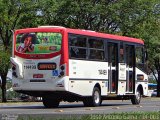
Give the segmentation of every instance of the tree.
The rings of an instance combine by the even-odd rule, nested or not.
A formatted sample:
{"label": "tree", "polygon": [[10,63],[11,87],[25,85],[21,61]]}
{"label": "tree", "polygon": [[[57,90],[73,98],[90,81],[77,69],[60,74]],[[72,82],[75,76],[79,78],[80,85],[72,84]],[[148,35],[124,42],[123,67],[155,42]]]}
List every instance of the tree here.
{"label": "tree", "polygon": [[42,17],[43,19],[41,23],[52,25],[56,25],[73,28],[85,29],[99,31],[108,32],[112,32],[116,30],[117,28],[117,23],[118,19],[116,11],[116,8],[119,7],[117,1],[117,0],[92,0],[87,0],[89,1],[83,0],[79,1],[67,0],[55,1],[57,0],[44,0],[46,1],[40,0],[42,1],[41,6]]}
{"label": "tree", "polygon": [[[39,25],[56,25],[74,28],[86,29],[93,30],[101,32],[113,33],[128,36],[140,38],[144,39],[148,49],[150,63],[155,63],[150,65],[150,69],[157,69],[159,78],[157,79],[159,88],[160,88],[159,57],[159,39],[160,41],[159,34],[159,16],[158,18],[159,12],[159,1],[157,0],[106,0],[75,0],[77,1],[69,0],[60,0],[62,1],[54,0],[31,0],[33,1],[27,0],[0,0],[0,43],[2,47],[3,45],[2,53],[11,49],[11,40],[12,32],[9,30],[13,30],[16,28],[33,27]],[[8,71],[9,65],[6,65],[4,70],[0,71],[0,75],[6,76]],[[3,82],[4,87],[6,82],[6,77],[4,77]],[[1,58],[0,66],[5,63]],[[9,51],[8,53],[1,56],[8,56]],[[7,61],[6,59],[6,64],[10,64]],[[2,100],[5,101],[5,99]]]}
{"label": "tree", "polygon": [[[123,20],[123,24],[121,24],[120,28],[123,36],[124,35],[140,38],[144,40],[145,42],[145,46],[148,52],[148,64],[149,70],[155,74],[155,70],[158,74],[158,78],[156,78],[157,84],[157,97],[160,97],[160,33],[159,35],[160,27],[160,6],[159,1],[155,0],[151,1],[146,0],[144,1],[142,0],[140,1],[136,0],[138,1],[132,2],[132,5],[136,6],[134,2],[138,2],[139,6],[137,7],[136,8],[136,12],[130,12],[133,14],[128,14],[130,15],[126,16],[126,13],[124,18],[127,17],[128,19],[129,20],[125,19]],[[124,10],[124,8],[121,9]]]}
{"label": "tree", "polygon": [[10,64],[9,65],[10,61],[10,53],[8,52],[0,51],[0,71],[1,75],[0,73],[2,79],[2,83],[1,87],[2,91],[2,101],[5,102],[6,102],[6,79],[8,71],[9,66]]}
{"label": "tree", "polygon": [[157,84],[157,97],[160,97],[160,33],[159,35],[160,27],[160,4],[158,0],[151,0],[153,1],[147,0],[123,0],[126,1],[122,4],[120,12],[120,20],[119,25],[120,33],[121,35],[130,36],[143,39],[145,42],[145,46],[147,50],[148,54],[148,66],[149,70],[155,74],[155,70],[158,74],[158,78],[156,78]]}
{"label": "tree", "polygon": [[54,0],[47,0],[46,2],[42,0],[43,1],[43,5],[41,10],[42,14],[42,18],[46,18],[43,23],[51,25],[59,25],[67,27],[75,28],[88,29],[98,31],[123,35],[133,37],[140,38],[146,41],[145,42],[149,57],[149,67],[151,71],[157,70],[158,76],[157,81],[158,85],[157,87],[158,91],[158,96],[160,96],[160,49],[159,51],[160,37],[159,35],[160,27],[159,17],[160,13],[160,7],[159,0],[103,0],[89,0],[87,1],[83,0],[79,1],[65,0],[58,1]]}
{"label": "tree", "polygon": [[[147,44],[146,42],[147,45],[149,57],[149,67],[151,71],[155,77],[155,78],[157,82],[157,97],[160,97],[160,33],[159,35],[160,27],[160,22],[157,18],[154,23],[155,24],[151,24],[153,25],[149,27],[151,27],[150,30],[150,36],[149,36],[150,38],[147,42],[146,40]],[[158,75],[158,77],[155,76],[155,73],[159,74]],[[154,26],[154,30],[153,28]]]}
{"label": "tree", "polygon": [[[17,27],[22,27],[22,25],[26,27],[26,26],[31,27],[36,22],[32,22],[34,21],[37,14],[37,5],[36,1],[24,0],[0,0],[0,38],[1,53],[0,54],[0,74],[2,78],[2,102],[6,102],[6,78],[10,64],[9,61],[8,61],[11,54],[11,43],[12,43],[11,39],[12,35],[12,31],[10,30],[14,30]],[[25,17],[25,21],[24,19]],[[29,20],[31,21],[28,21]]]}

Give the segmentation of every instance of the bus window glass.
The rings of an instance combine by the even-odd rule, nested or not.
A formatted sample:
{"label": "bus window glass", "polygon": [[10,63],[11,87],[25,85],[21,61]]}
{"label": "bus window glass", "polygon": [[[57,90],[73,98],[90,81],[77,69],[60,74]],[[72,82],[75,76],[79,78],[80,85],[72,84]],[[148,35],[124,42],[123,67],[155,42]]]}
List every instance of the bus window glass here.
{"label": "bus window glass", "polygon": [[134,47],[131,45],[126,45],[126,58],[127,64],[131,69],[134,65]]}
{"label": "bus window glass", "polygon": [[124,62],[124,54],[123,43],[121,43],[120,46],[120,62]]}
{"label": "bus window glass", "polygon": [[90,39],[89,40],[89,46],[90,48],[103,49],[104,47],[103,48],[104,45],[102,40]]}
{"label": "bus window glass", "polygon": [[100,50],[92,49],[91,48],[90,53],[89,59],[102,60],[104,60],[104,51]]}
{"label": "bus window glass", "polygon": [[86,51],[86,49],[74,47],[71,47],[70,49],[70,53],[72,58],[84,58],[85,59],[87,54]]}
{"label": "bus window glass", "polygon": [[109,46],[109,62],[112,63],[112,66],[116,66],[117,60],[117,55],[116,57],[117,53],[117,52],[116,48],[117,50],[116,44],[110,43],[109,44],[108,48]]}
{"label": "bus window glass", "polygon": [[59,33],[49,33],[51,32],[46,33],[38,32],[39,33],[35,32],[37,33],[26,33],[18,34],[16,37],[16,50],[21,53],[32,54],[41,54],[52,53],[60,51],[61,47],[62,35]]}
{"label": "bus window glass", "polygon": [[70,37],[70,41],[68,42],[70,42],[70,46],[84,47],[88,46],[87,45],[86,42],[86,38],[81,36],[72,36],[74,37]]}
{"label": "bus window glass", "polygon": [[90,38],[88,39],[89,47],[89,59],[94,60],[104,60],[104,47],[103,40],[98,39],[94,38]]}
{"label": "bus window glass", "polygon": [[136,63],[143,63],[143,48],[139,47],[137,47],[136,50]]}
{"label": "bus window glass", "polygon": [[70,36],[69,39],[70,52],[70,56],[71,58],[86,59],[87,53],[87,47],[86,49],[87,45],[87,38],[82,36]]}

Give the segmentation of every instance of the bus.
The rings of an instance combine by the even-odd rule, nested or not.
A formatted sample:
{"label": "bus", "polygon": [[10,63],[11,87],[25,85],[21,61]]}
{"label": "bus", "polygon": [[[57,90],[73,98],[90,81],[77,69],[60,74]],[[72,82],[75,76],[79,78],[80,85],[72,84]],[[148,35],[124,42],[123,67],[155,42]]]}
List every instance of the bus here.
{"label": "bus", "polygon": [[153,83],[148,83],[148,95],[146,96],[155,96],[151,94],[155,91],[154,90],[158,89],[157,88],[157,84]]}
{"label": "bus", "polygon": [[58,107],[61,101],[74,102],[82,101],[85,106],[100,106],[103,100],[113,100],[111,99],[120,100],[131,100],[131,104],[139,104],[143,95],[147,95],[148,87],[148,78],[146,72],[146,68],[144,43],[142,40],[134,38],[102,33],[88,30],[74,29],[57,26],[39,26],[41,27],[33,28],[19,29],[14,31],[13,44],[13,54],[11,58],[13,79],[12,86],[15,91],[37,97],[42,97],[42,102],[46,108],[53,108]]}

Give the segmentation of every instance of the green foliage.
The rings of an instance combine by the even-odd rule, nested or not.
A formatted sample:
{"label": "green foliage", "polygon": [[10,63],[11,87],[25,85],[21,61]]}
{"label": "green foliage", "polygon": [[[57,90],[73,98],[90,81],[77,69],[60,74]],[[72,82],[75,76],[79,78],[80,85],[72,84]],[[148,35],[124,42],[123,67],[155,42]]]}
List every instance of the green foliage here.
{"label": "green foliage", "polygon": [[40,22],[41,24],[56,25],[57,25],[74,28],[87,29],[98,31],[123,35],[142,39],[146,42],[145,43],[149,56],[149,62],[150,68],[155,69],[156,69],[157,63],[155,63],[155,59],[160,61],[160,33],[159,35],[160,27],[160,5],[159,0],[98,0],[100,1],[94,0],[83,0],[79,1],[67,0],[60,0],[62,1],[54,0],[40,0],[39,2],[40,6],[39,10],[42,12]]}
{"label": "green foliage", "polygon": [[[9,53],[5,53],[3,52],[11,50],[11,38],[12,34],[10,30],[18,29],[19,28],[36,27],[39,25],[55,25],[73,28],[86,29],[98,31],[103,32],[111,33],[128,36],[139,38],[145,40],[145,44],[148,52],[149,58],[149,69],[160,71],[160,33],[159,35],[160,27],[160,5],[159,0],[80,0],[76,1],[72,0],[0,0],[0,45],[0,50],[2,51],[0,54],[0,74],[7,72],[7,68],[9,67]],[[4,49],[1,48],[2,44],[4,47]]]}
{"label": "green foliage", "polygon": [[157,84],[157,81],[153,79],[149,79],[149,83],[152,83]]}
{"label": "green foliage", "polygon": [[[7,100],[13,100],[17,98],[19,98],[20,95],[21,94],[14,91],[8,91],[6,92],[6,96]],[[8,82],[8,79],[6,85],[7,89],[6,87],[7,90],[10,89],[12,87],[10,79]],[[2,99],[2,90],[0,88],[0,99]]]}
{"label": "green foliage", "polygon": [[13,100],[11,101],[17,100],[18,100],[18,99],[20,95],[20,94],[14,91],[7,91],[6,96],[7,100]]}
{"label": "green foliage", "polygon": [[17,27],[31,27],[35,25],[36,21],[35,21],[37,9],[37,2],[32,1],[28,0],[0,0],[0,29],[1,27],[0,36],[0,40],[4,43],[1,43],[5,46],[5,50],[10,48],[7,47],[12,43],[11,40],[12,32],[9,30],[13,30]]}
{"label": "green foliage", "polygon": [[[147,49],[149,61],[148,62],[150,70],[153,71],[155,70],[160,71],[160,36],[159,32],[160,30],[160,5],[159,0],[97,0],[82,0],[78,1],[68,0],[60,0],[62,1],[54,0],[39,0],[40,6],[41,16],[40,23],[44,24],[53,25],[57,25],[74,28],[86,29],[98,31],[103,32],[112,33],[127,36],[144,39],[145,43]],[[159,78],[159,81],[157,77],[157,82],[160,84],[160,76]],[[160,72],[159,73],[159,77],[160,75]],[[159,90],[160,86],[159,84]]]}
{"label": "green foliage", "polygon": [[10,53],[8,52],[0,51],[0,75],[3,74],[5,74],[7,71],[8,73],[8,71],[10,64]]}
{"label": "green foliage", "polygon": [[59,1],[55,0],[40,0],[39,2],[41,7],[40,8],[42,15],[43,20],[40,22],[43,24],[56,25],[60,25],[68,27],[76,28],[89,29],[98,31],[109,32],[115,32],[120,30],[123,34],[130,35],[132,32],[136,30],[136,26],[138,27],[139,24],[143,22],[150,13],[153,7],[154,4],[155,6],[155,1],[143,0],[123,0],[119,1],[115,0],[111,1],[101,0],[100,1],[90,0],[86,1],[86,0],[77,1],[69,0],[63,0]]}
{"label": "green foliage", "polygon": [[6,78],[9,67],[9,60],[10,56],[9,51],[11,51],[11,38],[12,34],[11,30],[13,30],[17,27],[31,27],[35,25],[36,23],[37,7],[37,3],[36,1],[24,0],[0,0],[0,38],[0,59],[0,72],[1,78],[3,74],[2,84],[1,89],[2,87],[2,101],[5,102],[6,102]]}

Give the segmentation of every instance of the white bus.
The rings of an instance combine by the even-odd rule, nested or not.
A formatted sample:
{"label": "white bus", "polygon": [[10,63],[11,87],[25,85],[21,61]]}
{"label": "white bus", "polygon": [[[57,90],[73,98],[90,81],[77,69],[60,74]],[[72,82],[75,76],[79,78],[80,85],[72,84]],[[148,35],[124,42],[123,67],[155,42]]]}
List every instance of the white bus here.
{"label": "white bus", "polygon": [[86,30],[73,29],[55,26],[42,26],[44,27],[33,28],[19,29],[14,32],[13,49],[13,56],[11,57],[13,81],[13,89],[17,92],[39,97],[42,97],[44,106],[48,108],[58,107],[60,102],[63,101],[73,102],[76,101],[83,101],[84,106],[100,106],[103,100],[117,99],[131,99],[132,104],[139,104],[141,99],[141,95],[147,95],[148,87],[148,78],[146,73],[144,49],[144,42],[139,39],[115,35],[95,32]]}

